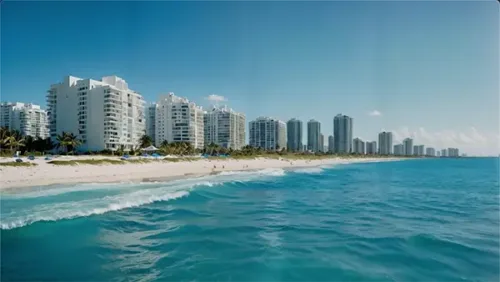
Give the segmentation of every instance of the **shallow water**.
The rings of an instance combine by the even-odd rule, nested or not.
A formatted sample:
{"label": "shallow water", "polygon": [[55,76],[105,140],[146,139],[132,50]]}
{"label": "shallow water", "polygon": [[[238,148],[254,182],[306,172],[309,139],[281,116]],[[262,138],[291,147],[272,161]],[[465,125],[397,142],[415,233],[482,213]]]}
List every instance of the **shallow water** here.
{"label": "shallow water", "polygon": [[220,175],[158,183],[89,184],[42,189],[10,195],[4,193],[1,200],[1,274],[4,281],[22,280],[79,281],[129,280],[212,281],[218,280],[247,281],[499,281],[499,205],[498,158],[478,158],[474,159],[431,159],[304,168],[288,171],[280,169],[240,172],[225,172]]}

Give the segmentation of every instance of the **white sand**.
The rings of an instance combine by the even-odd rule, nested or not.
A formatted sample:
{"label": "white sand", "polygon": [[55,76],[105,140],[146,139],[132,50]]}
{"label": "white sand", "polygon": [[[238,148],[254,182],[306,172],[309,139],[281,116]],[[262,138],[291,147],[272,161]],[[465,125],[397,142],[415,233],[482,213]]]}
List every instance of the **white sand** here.
{"label": "white sand", "polygon": [[[395,158],[391,159],[370,158],[348,159],[350,160],[336,158],[320,160],[281,160],[260,158],[253,160],[237,160],[233,159],[221,160],[200,160],[189,162],[168,162],[162,161],[146,163],[133,163],[122,165],[89,165],[61,166],[49,164],[43,158],[39,157],[33,161],[38,166],[26,167],[16,167],[0,166],[0,190],[13,189],[13,188],[39,186],[55,184],[86,183],[96,183],[151,180],[205,175],[216,172],[226,171],[249,170],[272,168],[287,168],[342,164],[358,162],[366,162],[399,160]],[[57,157],[57,160],[92,159],[101,159],[106,158],[118,160],[118,157],[89,156],[67,157]],[[13,158],[1,158],[0,162],[13,161]]]}

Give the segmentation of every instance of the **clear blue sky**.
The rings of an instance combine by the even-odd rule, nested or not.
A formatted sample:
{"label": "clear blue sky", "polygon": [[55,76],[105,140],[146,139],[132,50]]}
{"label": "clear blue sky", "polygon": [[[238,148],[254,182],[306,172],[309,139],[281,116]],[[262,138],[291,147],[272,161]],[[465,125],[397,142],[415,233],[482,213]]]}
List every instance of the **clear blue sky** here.
{"label": "clear blue sky", "polygon": [[[272,116],[285,120],[296,117],[306,121],[313,117],[321,122],[324,136],[332,134],[333,116],[341,112],[354,118],[354,135],[373,140],[381,129],[394,130],[399,135],[411,134],[417,141],[436,146],[459,146],[472,153],[497,152],[499,139],[499,4],[494,0],[481,2],[450,1],[446,2],[270,2],[133,2],[123,1],[103,2],[16,2],[4,1],[1,5],[1,100],[31,102],[45,105],[45,94],[51,83],[60,82],[65,75],[98,79],[102,76],[115,74],[125,79],[131,88],[143,94],[146,100],[154,101],[160,93],[172,91],[204,106],[208,105],[207,96],[213,94],[225,96],[228,106],[246,113],[248,121],[260,115]],[[381,112],[381,116],[368,116],[374,110]]]}

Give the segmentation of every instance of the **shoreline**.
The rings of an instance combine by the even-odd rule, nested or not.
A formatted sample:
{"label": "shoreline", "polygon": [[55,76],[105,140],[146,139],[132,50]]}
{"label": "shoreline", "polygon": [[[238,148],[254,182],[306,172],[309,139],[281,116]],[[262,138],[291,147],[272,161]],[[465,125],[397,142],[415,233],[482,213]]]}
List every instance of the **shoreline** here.
{"label": "shoreline", "polygon": [[[143,163],[93,165],[85,164],[70,166],[64,166],[52,165],[41,159],[37,159],[31,162],[38,164],[36,166],[26,167],[0,167],[0,193],[20,192],[37,188],[44,189],[52,186],[75,185],[89,183],[151,182],[166,182],[188,178],[195,178],[232,171],[252,171],[266,169],[296,169],[314,167],[325,165],[339,165],[344,164],[395,161],[403,160],[405,158],[354,158],[350,159],[332,158],[313,160],[302,159],[290,160],[285,158],[281,159],[262,158],[250,159],[201,159],[193,161],[166,162],[158,161]],[[68,157],[63,160],[98,159],[94,157]],[[105,159],[117,159],[109,157],[98,157]]]}

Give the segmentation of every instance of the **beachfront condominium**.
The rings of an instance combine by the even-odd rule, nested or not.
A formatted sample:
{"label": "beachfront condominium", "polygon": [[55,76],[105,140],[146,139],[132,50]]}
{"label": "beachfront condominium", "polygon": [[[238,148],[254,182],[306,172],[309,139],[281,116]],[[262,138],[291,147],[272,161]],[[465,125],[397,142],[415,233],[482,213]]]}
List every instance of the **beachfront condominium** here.
{"label": "beachfront condominium", "polygon": [[361,138],[355,138],[353,141],[353,152],[357,154],[365,154],[365,142],[360,139]]}
{"label": "beachfront condominium", "polygon": [[436,156],[439,157],[441,156],[441,152],[439,151],[440,150],[436,151]]}
{"label": "beachfront condominium", "polygon": [[334,117],[334,130],[333,128],[334,136],[334,149],[335,153],[352,153],[353,131],[353,119],[345,115],[339,114]]}
{"label": "beachfront condominium", "polygon": [[19,103],[9,103],[5,102],[0,104],[0,126],[12,130],[16,130],[25,136],[30,136],[36,138],[38,137],[44,139],[49,137],[48,123],[48,119],[46,111],[41,109],[39,105]]}
{"label": "beachfront condominium", "polygon": [[366,142],[366,154],[373,155],[377,153],[377,143],[376,141],[372,141],[370,142]]}
{"label": "beachfront condominium", "polygon": [[441,157],[447,157],[447,149],[442,149],[441,152]]}
{"label": "beachfront condominium", "polygon": [[204,149],[204,113],[202,108],[185,98],[179,97],[170,92],[169,94],[160,96],[157,102],[158,106],[156,109],[155,122],[155,145],[159,146],[165,141],[170,143],[181,142],[186,142],[192,145],[196,149]]}
{"label": "beachfront condominium", "polygon": [[402,144],[396,144],[395,146],[394,144],[394,149],[393,154],[397,156],[401,156],[404,155],[404,145]]}
{"label": "beachfront condominium", "polygon": [[146,130],[145,134],[149,136],[153,140],[153,144],[155,141],[155,137],[156,117],[156,110],[158,106],[156,103],[150,103],[146,108]]}
{"label": "beachfront condominium", "polygon": [[379,141],[379,154],[382,155],[388,155],[392,154],[393,144],[392,146],[393,140],[393,136],[391,132],[384,132],[386,131],[379,133],[378,137]]}
{"label": "beachfront condominium", "polygon": [[212,143],[228,149],[240,150],[245,144],[245,114],[237,112],[227,106],[219,107],[214,106],[211,110],[206,111],[204,115],[204,139],[205,147]]}
{"label": "beachfront condominium", "polygon": [[435,149],[431,147],[427,147],[429,148],[426,148],[426,152],[425,155],[430,157],[434,157],[436,153]]}
{"label": "beachfront condominium", "polygon": [[448,151],[447,154],[448,157],[458,157],[460,156],[459,151],[459,149],[457,148],[448,148],[447,151]]}
{"label": "beachfront condominium", "polygon": [[409,156],[413,155],[413,139],[409,138],[407,138],[403,140],[404,154],[405,156]]}
{"label": "beachfront condominium", "polygon": [[313,152],[318,152],[322,149],[320,140],[321,134],[321,126],[320,122],[313,119],[311,119],[307,124],[307,140],[308,150],[312,151]]}
{"label": "beachfront condominium", "polygon": [[126,151],[135,148],[139,143],[141,138],[145,133],[145,114],[144,109],[145,101],[140,94],[128,88],[126,81],[116,76],[110,76],[104,77],[100,80],[86,79],[71,76],[67,76],[61,83],[51,85],[47,95],[47,112],[49,121],[50,137],[54,138],[63,132],[69,132],[78,136],[82,143],[76,150],[83,151],[115,150],[122,149]]}
{"label": "beachfront condominium", "polygon": [[328,152],[329,152],[333,153],[334,151],[334,139],[333,135],[329,135],[331,136],[328,136]]}
{"label": "beachfront condominium", "polygon": [[425,149],[424,145],[414,145],[413,148],[413,155],[416,156],[424,156],[424,149]]}
{"label": "beachfront condominium", "polygon": [[249,145],[253,147],[260,148],[267,150],[280,150],[286,146],[286,125],[283,121],[276,119],[268,117],[258,117],[256,120],[249,122]]}
{"label": "beachfront condominium", "polygon": [[287,149],[292,152],[299,152],[303,150],[303,145],[302,141],[303,135],[302,136],[303,128],[303,124],[300,120],[293,118],[294,119],[290,119],[287,123]]}

